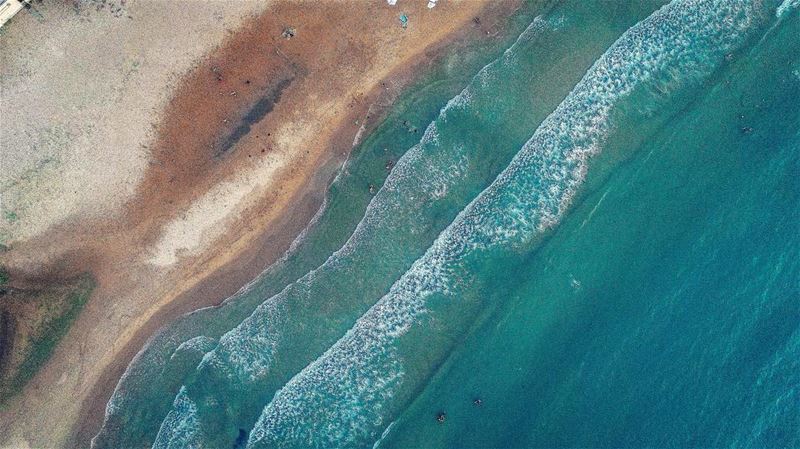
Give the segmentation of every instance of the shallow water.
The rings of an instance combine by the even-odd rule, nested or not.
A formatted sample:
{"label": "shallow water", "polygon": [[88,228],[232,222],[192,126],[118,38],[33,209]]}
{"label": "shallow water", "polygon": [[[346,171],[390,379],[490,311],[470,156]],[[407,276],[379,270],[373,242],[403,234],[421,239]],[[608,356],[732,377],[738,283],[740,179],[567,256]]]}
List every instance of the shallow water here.
{"label": "shallow water", "polygon": [[[800,133],[800,19],[796,2],[678,1],[669,4],[578,2],[528,6],[509,24],[510,39],[450,61],[417,85],[355,154],[331,188],[327,206],[289,254],[221,308],[205,310],[186,317],[158,336],[130,367],[110,403],[96,447],[368,447],[715,446],[797,446],[800,442],[798,355],[800,351]],[[364,187],[381,186],[374,196]]]}

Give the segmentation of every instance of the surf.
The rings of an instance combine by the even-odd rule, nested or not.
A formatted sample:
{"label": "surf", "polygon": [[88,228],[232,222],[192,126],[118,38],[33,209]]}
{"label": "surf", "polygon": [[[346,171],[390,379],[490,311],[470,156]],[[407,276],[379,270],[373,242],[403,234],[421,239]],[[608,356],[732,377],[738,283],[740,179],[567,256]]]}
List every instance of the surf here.
{"label": "surf", "polygon": [[[433,345],[419,336],[440,333],[449,326],[467,323],[470,319],[452,320],[458,309],[470,308],[470,300],[478,303],[475,267],[490,261],[504,265],[520,250],[529,250],[535,238],[556,224],[566,211],[587,173],[589,158],[599,153],[605,138],[613,129],[612,110],[636,89],[646,88],[657,95],[654,108],[664,100],[660,97],[694,87],[707,76],[758,27],[763,11],[748,3],[700,2],[673,2],[625,33],[595,64],[555,112],[546,119],[495,182],[465,208],[425,254],[391,288],[335,345],[288,382],[265,408],[250,436],[248,447],[299,447],[360,446],[375,441],[425,376],[409,375],[403,360],[413,353],[425,352],[427,359],[442,359],[449,347]],[[695,33],[693,43],[684,39],[689,30]],[[418,334],[413,342],[405,338],[412,330]]]}
{"label": "surf", "polygon": [[[286,364],[277,359],[289,356],[302,360],[306,351],[312,361],[314,348],[324,348],[324,339],[336,338],[337,329],[344,333],[354,319],[371,304],[363,302],[372,296],[361,290],[348,288],[354,273],[370,271],[372,280],[386,278],[386,285],[408,267],[403,264],[413,262],[429,243],[422,236],[427,233],[434,239],[436,231],[429,222],[420,220],[420,215],[435,215],[443,228],[463,206],[470,191],[487,176],[486,167],[476,160],[510,159],[515,151],[509,143],[483,146],[492,125],[478,125],[473,128],[483,136],[463,131],[465,116],[472,122],[485,120],[480,117],[514,117],[502,102],[488,101],[501,82],[498,74],[519,62],[513,55],[519,43],[528,43],[548,26],[541,18],[535,21],[502,56],[479,72],[470,85],[443,108],[437,120],[428,126],[420,142],[406,152],[393,168],[388,178],[368,206],[364,217],[344,246],[333,254],[325,263],[262,304],[238,326],[220,338],[218,346],[203,357],[191,382],[164,420],[154,443],[154,447],[169,447],[172,441],[191,439],[213,440],[223,412],[215,405],[199,411],[181,406],[188,398],[205,403],[223,404],[218,398],[245,395],[241,409],[259,408],[268,397],[270,389],[279,387],[273,365]],[[285,348],[294,342],[285,340],[306,325],[299,317],[301,308],[308,308],[322,300],[326,301],[325,315],[343,316],[322,333],[316,330],[316,342],[298,352]],[[179,431],[178,440],[174,440],[176,429],[187,429],[187,423],[195,423],[196,436]],[[380,266],[385,273],[378,273],[372,261],[376,257],[384,257]],[[512,142],[508,126],[496,126],[497,131],[504,129],[506,142]],[[441,212],[452,209],[452,216],[445,219]],[[456,201],[457,206],[448,206],[444,201]],[[502,83],[515,80],[507,77]],[[225,427],[235,429],[234,423]]]}

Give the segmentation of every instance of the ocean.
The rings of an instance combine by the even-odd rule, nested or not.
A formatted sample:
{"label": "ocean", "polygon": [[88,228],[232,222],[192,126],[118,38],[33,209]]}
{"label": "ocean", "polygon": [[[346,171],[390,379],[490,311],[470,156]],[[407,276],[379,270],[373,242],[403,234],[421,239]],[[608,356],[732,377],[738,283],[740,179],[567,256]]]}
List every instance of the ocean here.
{"label": "ocean", "polygon": [[529,2],[508,21],[507,36],[446,55],[437,67],[409,88],[384,121],[353,153],[331,186],[324,206],[285,256],[223,305],[190,313],[156,335],[130,365],[110,401],[94,447],[398,447],[800,447],[800,59],[800,15],[797,1],[677,0],[669,2]]}

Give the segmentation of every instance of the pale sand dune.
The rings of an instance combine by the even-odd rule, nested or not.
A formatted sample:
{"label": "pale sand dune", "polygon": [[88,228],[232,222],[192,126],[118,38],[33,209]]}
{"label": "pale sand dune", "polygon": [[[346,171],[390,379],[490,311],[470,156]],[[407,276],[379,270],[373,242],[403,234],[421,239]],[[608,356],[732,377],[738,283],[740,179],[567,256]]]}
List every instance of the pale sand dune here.
{"label": "pale sand dune", "polygon": [[[119,18],[105,10],[76,15],[68,6],[46,6],[43,24],[24,14],[2,36],[2,117],[17,117],[2,135],[3,209],[16,211],[20,219],[2,226],[13,248],[0,256],[0,263],[26,275],[47,274],[50,265],[91,271],[99,282],[95,293],[48,363],[6,410],[0,411],[0,443],[6,446],[65,447],[85,444],[98,427],[103,407],[124,367],[149,335],[180,313],[221,301],[281,254],[313,214],[332,169],[345,157],[375,103],[388,104],[398,92],[380,85],[401,87],[446,38],[486,35],[482,28],[514,6],[512,1],[487,13],[484,1],[440,2],[431,10],[422,2],[405,1],[393,7],[384,2],[277,4],[244,25],[242,19],[264,8],[264,3],[130,1]],[[193,144],[195,135],[217,136],[234,126],[224,117],[233,116],[262,90],[247,94],[244,84],[270,73],[272,63],[277,76],[289,69],[299,74],[269,113],[221,159],[210,158],[211,148]],[[297,36],[288,41],[280,37],[281,27],[288,22],[297,27]],[[186,123],[171,115],[198,111],[202,114]],[[411,18],[408,30],[399,27],[398,16],[402,10]],[[212,79],[218,64],[226,79]],[[478,27],[470,22],[479,13],[483,19]],[[266,65],[256,60],[269,54]],[[248,38],[259,44],[247,48]]]}
{"label": "pale sand dune", "polygon": [[[179,80],[209,51],[219,44],[243,19],[264,9],[265,2],[246,0],[238,1],[206,0],[187,3],[162,1],[128,1],[120,12],[112,13],[109,6],[98,11],[92,2],[84,2],[85,8],[78,12],[66,2],[36,4],[45,19],[41,21],[23,11],[5,27],[0,42],[0,115],[2,119],[2,155],[0,171],[0,237],[8,244],[35,237],[72,214],[93,215],[114,213],[133,192],[147,167],[148,147],[154,137],[153,128]],[[16,214],[14,221],[7,218],[9,213]]]}

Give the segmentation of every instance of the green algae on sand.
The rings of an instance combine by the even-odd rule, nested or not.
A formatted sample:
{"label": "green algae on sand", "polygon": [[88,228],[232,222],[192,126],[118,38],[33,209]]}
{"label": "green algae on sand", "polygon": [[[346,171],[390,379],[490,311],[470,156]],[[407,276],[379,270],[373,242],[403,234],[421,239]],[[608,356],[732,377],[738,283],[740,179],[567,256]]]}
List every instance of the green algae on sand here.
{"label": "green algae on sand", "polygon": [[25,385],[49,359],[61,339],[68,331],[88,300],[95,285],[93,280],[87,274],[66,283],[38,288],[15,289],[8,284],[12,281],[3,269],[0,273],[4,281],[0,283],[0,341],[0,404],[4,405],[15,395],[22,391]]}

